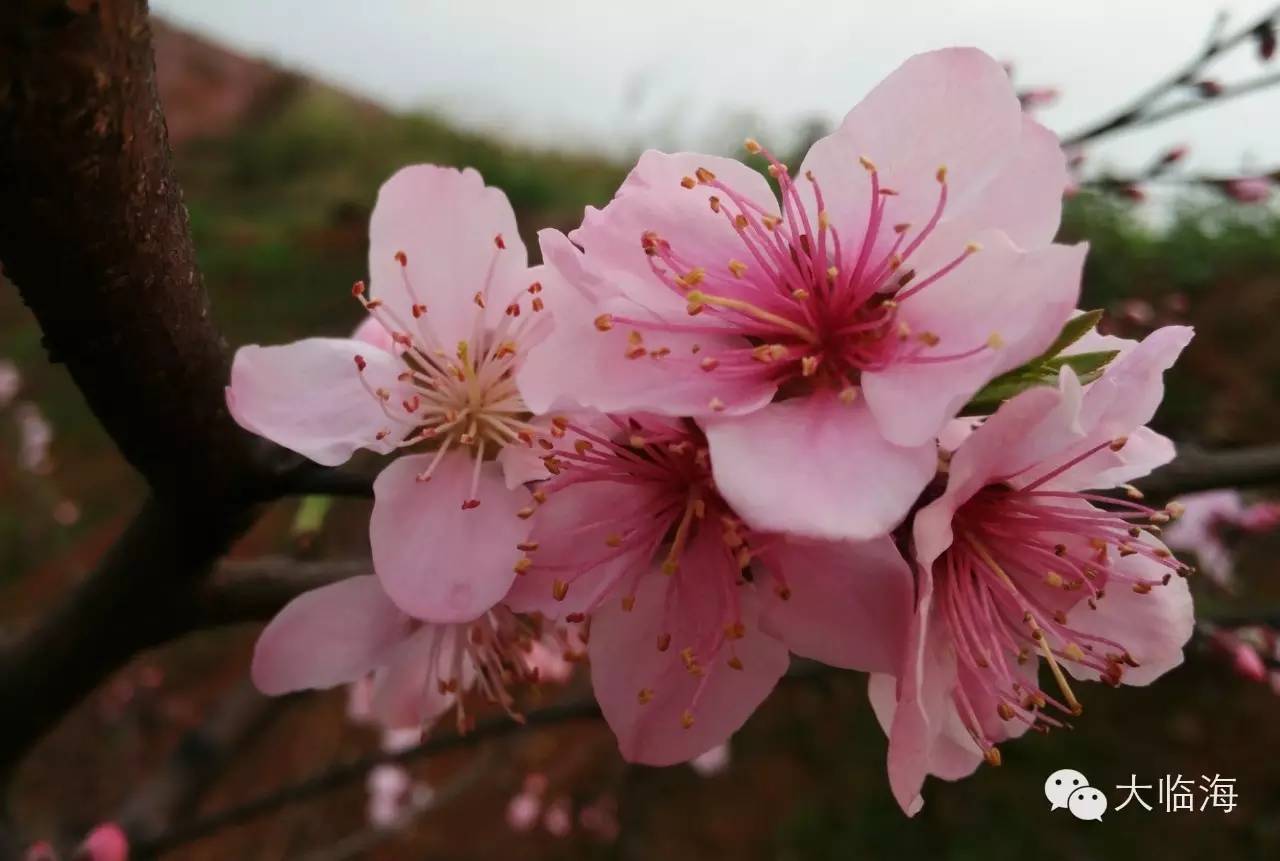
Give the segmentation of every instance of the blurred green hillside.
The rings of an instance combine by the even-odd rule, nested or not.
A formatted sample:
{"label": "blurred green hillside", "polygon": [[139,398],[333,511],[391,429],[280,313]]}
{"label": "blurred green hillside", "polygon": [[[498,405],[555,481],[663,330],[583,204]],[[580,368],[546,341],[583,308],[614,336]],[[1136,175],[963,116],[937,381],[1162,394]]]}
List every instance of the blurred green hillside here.
{"label": "blurred green hillside", "polygon": [[[729,775],[702,781],[683,768],[651,773],[629,784],[629,804],[641,806],[653,858],[1007,858],[1033,850],[1044,859],[1143,857],[1158,848],[1167,858],[1280,858],[1279,698],[1231,677],[1201,655],[1151,690],[1106,692],[1088,685],[1079,729],[1006,746],[1004,769],[983,769],[965,784],[932,786],[924,814],[908,822],[889,799],[883,764],[884,741],[865,703],[863,679],[848,674],[822,688],[782,689],[740,735]],[[233,345],[348,332],[361,317],[349,284],[365,275],[366,220],[380,182],[405,163],[427,162],[474,167],[511,198],[530,249],[539,226],[573,227],[585,205],[606,203],[627,168],[611,161],[530,150],[460,130],[430,116],[395,116],[321,85],[288,77],[224,131],[183,138],[176,155],[201,264],[217,317]],[[1152,228],[1127,205],[1088,194],[1068,201],[1063,238],[1090,241],[1084,305],[1108,309],[1107,326],[1133,336],[1165,322],[1191,322],[1200,334],[1169,382],[1170,395],[1157,424],[1177,440],[1223,447],[1280,440],[1280,345],[1271,328],[1280,317],[1280,218],[1275,211],[1187,200],[1166,228]],[[63,370],[46,363],[36,326],[12,289],[0,290],[0,357],[16,360],[24,379],[21,398],[38,404],[54,427],[53,470],[40,476],[15,467],[10,415],[0,414],[0,621],[25,618],[48,605],[97,555],[141,496],[141,487],[93,421]],[[27,768],[28,788],[21,805],[38,821],[43,798],[66,798],[66,782],[86,772],[118,776],[81,785],[84,810],[110,811],[136,773],[162,758],[179,729],[169,723],[145,733],[106,721],[91,702],[54,735]],[[1150,783],[1167,773],[1222,773],[1238,780],[1242,808],[1231,814],[1111,814],[1103,826],[1047,813],[1040,786],[1048,772],[1067,765],[1113,784],[1134,773]],[[317,757],[294,719],[325,724],[351,753],[352,730],[345,727],[335,695],[297,705],[236,777],[240,796],[320,766],[339,745]],[[592,845],[504,836],[499,796],[465,799],[455,822],[434,821],[448,857],[492,857],[507,851],[533,858],[611,857]],[[182,857],[258,857],[258,835],[306,820],[310,836],[359,827],[359,786],[351,791],[233,834]],[[193,652],[206,667],[221,654],[222,678],[243,673],[245,636],[231,653],[195,646],[163,658],[174,694],[191,694]],[[1244,595],[1280,599],[1273,553],[1251,554]],[[241,553],[289,550],[284,511],[254,533]],[[339,556],[359,548],[361,508],[353,502],[347,528],[319,549]],[[512,754],[514,762],[536,763],[558,756],[545,737]],[[80,516],[68,525],[53,516],[58,500],[74,501]],[[417,857],[425,845],[406,837],[388,857]],[[595,730],[583,732],[610,758],[611,743]],[[1206,593],[1202,607],[1243,601]],[[581,741],[561,735],[565,750]]]}

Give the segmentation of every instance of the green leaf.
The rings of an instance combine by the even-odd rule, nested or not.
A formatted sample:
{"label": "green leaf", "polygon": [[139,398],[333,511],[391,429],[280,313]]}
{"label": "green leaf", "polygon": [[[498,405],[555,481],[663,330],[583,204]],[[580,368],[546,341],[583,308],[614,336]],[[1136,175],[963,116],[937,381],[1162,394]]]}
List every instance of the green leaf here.
{"label": "green leaf", "polygon": [[1084,383],[1091,382],[1099,376],[1105,368],[1118,354],[1119,350],[1110,350],[1076,354],[1067,356],[1058,356],[1045,362],[1043,367],[1053,369],[1055,379],[1057,370],[1064,366],[1070,367]]}
{"label": "green leaf", "polygon": [[322,495],[308,495],[302,499],[295,514],[290,531],[295,538],[313,535],[321,531],[327,515],[334,501],[334,497]]}
{"label": "green leaf", "polygon": [[1005,401],[1026,390],[1039,385],[1056,385],[1060,369],[1065,366],[1071,368],[1085,385],[1099,378],[1108,364],[1118,355],[1118,351],[1111,350],[1035,359],[1031,362],[998,376],[981,389],[959,413],[964,416],[978,416],[991,414]]}
{"label": "green leaf", "polygon": [[1097,309],[1090,311],[1084,312],[1068,321],[1063,327],[1058,336],[1046,350],[1035,360],[1031,364],[1058,356],[1064,350],[1078,341],[1098,324],[1105,312],[1101,309]]}

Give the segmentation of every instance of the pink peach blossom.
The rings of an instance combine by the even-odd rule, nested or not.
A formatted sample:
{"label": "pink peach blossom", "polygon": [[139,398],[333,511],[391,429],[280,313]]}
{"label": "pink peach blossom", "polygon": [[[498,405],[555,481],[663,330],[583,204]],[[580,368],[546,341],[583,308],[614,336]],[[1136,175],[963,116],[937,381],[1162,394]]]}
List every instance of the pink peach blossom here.
{"label": "pink peach blossom", "polygon": [[1197,568],[1219,586],[1227,588],[1233,584],[1233,555],[1227,543],[1227,533],[1245,513],[1247,507],[1238,491],[1227,489],[1190,494],[1177,498],[1184,510],[1182,516],[1167,528],[1163,537],[1167,545],[1176,550],[1194,552],[1198,564]]}
{"label": "pink peach blossom", "polygon": [[735,160],[687,153],[645,152],[608,207],[590,210],[569,238],[549,230],[540,235],[544,258],[590,304],[556,317],[550,344],[517,372],[524,399],[536,411],[580,405],[615,413],[641,411],[704,419],[719,489],[751,527],[835,540],[876,538],[899,524],[935,471],[935,435],[989,379],[1036,356],[1052,341],[1075,304],[1085,248],[1050,244],[1059,223],[1066,164],[1055,137],[1024,114],[1000,64],[974,49],[952,49],[918,56],[905,63],[851,111],[837,131],[815,143],[796,175],[752,140],[747,149],[765,157],[782,193],[780,202],[762,175]]}
{"label": "pink peach blossom", "polygon": [[749,530],[717,492],[704,435],[692,420],[635,415],[564,421],[558,447],[548,441],[543,460],[552,477],[539,488],[527,555],[517,566],[521,573],[506,600],[514,610],[574,621],[593,617],[588,649],[596,696],[626,758],[653,765],[686,761],[725,741],[766,697],[788,665],[788,650],[841,667],[883,670],[897,666],[897,627],[905,626],[910,613],[910,574],[890,538],[861,543],[817,541]]}
{"label": "pink peach blossom", "polygon": [[258,688],[269,695],[355,683],[372,676],[368,702],[359,709],[387,729],[420,729],[454,708],[460,731],[471,724],[465,696],[471,691],[516,713],[511,684],[536,680],[536,674],[526,655],[536,633],[500,604],[468,624],[426,624],[401,611],[374,576],[359,576],[310,591],[291,601],[266,627],[255,646],[251,675]]}
{"label": "pink peach blossom", "polygon": [[324,465],[339,465],[360,447],[387,454],[406,448],[435,450],[401,456],[378,476],[370,533],[375,570],[392,600],[409,615],[433,623],[466,623],[488,611],[507,590],[514,576],[511,565],[528,525],[514,515],[529,502],[524,490],[503,476],[501,451],[513,443],[520,447],[533,444],[527,409],[512,379],[528,352],[548,331],[538,269],[530,269],[510,205],[500,191],[485,186],[477,172],[418,165],[400,170],[382,187],[370,222],[369,287],[357,283],[353,291],[371,317],[351,339],[312,338],[278,347],[246,346],[237,351],[227,392],[228,407],[240,425]]}
{"label": "pink peach blossom", "polygon": [[1270,502],[1246,503],[1238,491],[1227,489],[1187,494],[1176,499],[1183,509],[1182,516],[1165,531],[1164,540],[1170,548],[1195,554],[1198,569],[1219,586],[1229,589],[1234,586],[1234,540],[1246,533],[1264,533],[1280,527],[1280,504]]}
{"label": "pink peach blossom", "polygon": [[[889,737],[889,776],[896,799],[912,815],[921,807],[920,789],[928,773],[952,780],[970,773],[983,759],[999,764],[998,743],[1033,728],[1048,729],[1083,710],[1067,678],[1144,685],[1179,664],[1193,627],[1191,599],[1180,564],[1144,524],[1167,522],[1170,516],[1138,503],[1084,492],[1085,488],[1112,488],[1141,475],[1172,457],[1172,445],[1145,428],[1162,396],[1162,376],[1192,336],[1186,327],[1166,327],[1115,360],[1103,377],[1086,388],[1065,368],[1057,388],[1034,388],[1008,401],[962,443],[951,458],[945,491],[916,514],[912,533],[918,570],[917,601],[904,663],[894,675],[872,675],[870,690],[873,706]],[[1041,689],[1038,680],[1040,658],[1048,664],[1054,682]]]}

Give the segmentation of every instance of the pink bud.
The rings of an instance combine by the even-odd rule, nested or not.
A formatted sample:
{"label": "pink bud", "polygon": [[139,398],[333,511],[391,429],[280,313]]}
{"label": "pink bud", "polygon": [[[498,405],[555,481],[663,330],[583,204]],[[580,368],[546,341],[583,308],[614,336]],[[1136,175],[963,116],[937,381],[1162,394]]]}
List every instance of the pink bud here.
{"label": "pink bud", "polygon": [[1264,533],[1280,527],[1280,503],[1272,502],[1262,502],[1249,506],[1239,519],[1237,525],[1245,531],[1257,533]]}
{"label": "pink bud", "polygon": [[1139,299],[1130,299],[1124,301],[1121,306],[1121,312],[1124,319],[1135,325],[1144,326],[1153,322],[1155,318],[1155,311],[1151,304],[1145,300]]}
{"label": "pink bud", "polygon": [[1242,203],[1258,203],[1266,201],[1271,195],[1271,185],[1266,179],[1258,177],[1244,177],[1222,181],[1219,186],[1224,193],[1235,201]]}
{"label": "pink bud", "polygon": [[505,818],[508,825],[512,830],[519,832],[526,832],[533,828],[537,822],[542,810],[542,804],[540,798],[528,792],[521,792],[511,798],[506,809]]}
{"label": "pink bud", "polygon": [[1265,663],[1255,647],[1243,640],[1231,631],[1222,630],[1214,632],[1209,641],[1230,658],[1233,671],[1247,680],[1261,682],[1266,680],[1268,672]]}
{"label": "pink bud", "polygon": [[1259,24],[1253,33],[1257,46],[1259,58],[1264,61],[1269,61],[1274,57],[1277,45],[1277,35],[1275,25],[1271,19]]}
{"label": "pink bud", "polygon": [[1059,91],[1055,88],[1037,88],[1018,92],[1018,98],[1024,110],[1031,110],[1053,104],[1059,98]]}
{"label": "pink bud", "polygon": [[50,843],[47,841],[39,841],[29,846],[23,857],[23,861],[57,861],[57,854]]}
{"label": "pink bud", "polygon": [[1135,202],[1142,202],[1146,200],[1147,195],[1140,187],[1132,183],[1127,183],[1119,187],[1119,193],[1126,198]]}
{"label": "pink bud", "polygon": [[1206,98],[1214,98],[1222,94],[1223,88],[1222,84],[1215,80],[1209,79],[1205,79],[1195,83],[1195,87],[1199,91],[1200,95]]}
{"label": "pink bud", "polygon": [[1261,682],[1267,678],[1267,669],[1261,657],[1255,648],[1245,643],[1238,643],[1233,653],[1233,667],[1238,674],[1250,681]]}
{"label": "pink bud", "polygon": [[108,822],[96,826],[77,849],[72,857],[74,861],[127,861],[129,853],[128,839],[121,827],[115,823]]}
{"label": "pink bud", "polygon": [[724,771],[729,767],[731,755],[728,743],[715,746],[690,761],[691,766],[701,777],[711,777]]}
{"label": "pink bud", "polygon": [[572,830],[573,822],[571,803],[567,797],[562,797],[555,800],[547,809],[543,823],[545,828],[553,837],[567,837]]}

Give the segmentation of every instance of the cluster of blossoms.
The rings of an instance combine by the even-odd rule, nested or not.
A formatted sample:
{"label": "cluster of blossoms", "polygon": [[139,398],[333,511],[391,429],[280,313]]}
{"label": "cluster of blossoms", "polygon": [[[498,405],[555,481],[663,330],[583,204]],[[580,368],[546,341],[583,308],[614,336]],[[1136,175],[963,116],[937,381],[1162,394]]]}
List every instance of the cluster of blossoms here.
{"label": "cluster of blossoms", "polygon": [[588,659],[595,694],[627,760],[657,765],[688,761],[724,743],[777,684],[793,655],[871,673],[870,700],[888,735],[891,785],[904,810],[915,812],[926,775],[955,779],[1001,757],[997,745],[1026,731],[1061,726],[1082,709],[1070,679],[1144,685],[1179,663],[1193,623],[1185,570],[1157,538],[1172,513],[1142,505],[1136,492],[1107,494],[1173,457],[1172,443],[1146,428],[1162,396],[1162,376],[1191,337],[1188,328],[1165,327],[1136,343],[1073,327],[1085,247],[1054,244],[1067,172],[1056,138],[1024,113],[1002,67],[980,52],[956,48],[912,58],[873,91],[792,170],[753,140],[746,143],[765,171],[723,157],[645,152],[612,201],[569,234],[540,232],[541,265],[529,268],[510,205],[474,172],[415,165],[382,187],[371,221],[369,280],[352,291],[371,317],[353,337],[240,349],[226,396],[241,425],[324,465],[339,465],[359,449],[399,454],[376,478],[370,532],[374,572],[297,597],[266,629],[255,652],[253,678],[269,694],[371,679],[371,711],[388,727],[420,726],[453,709],[465,728],[477,693],[518,716],[516,684],[535,680],[548,650]]}

